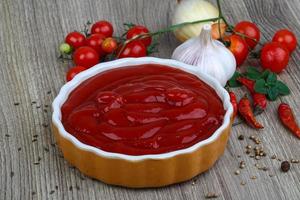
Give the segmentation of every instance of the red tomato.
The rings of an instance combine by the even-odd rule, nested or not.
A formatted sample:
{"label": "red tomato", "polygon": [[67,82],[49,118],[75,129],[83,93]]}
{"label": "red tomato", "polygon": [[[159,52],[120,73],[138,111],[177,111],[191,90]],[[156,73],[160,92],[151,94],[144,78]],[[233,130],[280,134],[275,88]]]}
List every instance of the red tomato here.
{"label": "red tomato", "polygon": [[[238,32],[245,35],[250,38],[245,38],[246,42],[249,46],[253,50],[259,41],[260,39],[260,31],[258,27],[253,23],[248,21],[241,21],[234,27],[234,31]],[[256,40],[256,41],[249,39],[252,38]]]}
{"label": "red tomato", "polygon": [[115,39],[110,37],[111,38],[106,38],[103,42],[101,46],[102,50],[107,53],[111,53],[115,51],[117,49],[117,45],[118,45],[116,40]]}
{"label": "red tomato", "polygon": [[135,40],[126,45],[125,48],[121,47],[122,51],[119,55],[118,57],[120,58],[133,57],[143,57],[147,55],[147,51],[145,46],[141,41]]}
{"label": "red tomato", "polygon": [[[222,36],[222,39],[225,35],[226,30],[227,26],[225,23],[215,23],[211,25],[211,35],[213,39],[217,40],[221,38]],[[219,29],[220,27],[220,31]]]}
{"label": "red tomato", "polygon": [[229,49],[233,54],[236,60],[237,66],[239,66],[243,64],[247,57],[249,53],[248,45],[244,39],[237,35],[231,35],[229,38],[229,40],[230,44]]}
{"label": "red tomato", "polygon": [[93,34],[87,38],[86,41],[86,45],[94,49],[98,53],[100,57],[104,56],[105,54],[102,50],[101,46],[104,40],[105,40],[105,36],[102,34]]}
{"label": "red tomato", "polygon": [[297,45],[297,39],[294,33],[286,29],[282,29],[282,30],[277,31],[274,36],[272,40],[274,42],[278,42],[286,46],[290,53],[292,53],[295,49]]}
{"label": "red tomato", "polygon": [[73,55],[73,60],[76,65],[82,66],[86,68],[89,68],[99,63],[99,59],[100,59],[98,54],[93,48],[86,46],[82,47],[81,47],[76,50]]}
{"label": "red tomato", "polygon": [[85,70],[86,70],[86,68],[81,66],[76,66],[71,68],[70,68],[66,75],[66,80],[69,81],[73,79],[76,75]]}
{"label": "red tomato", "polygon": [[85,45],[85,43],[86,39],[84,35],[78,32],[72,32],[68,34],[65,39],[65,42],[71,46],[72,48],[76,49],[80,47]]}
{"label": "red tomato", "polygon": [[[149,33],[149,31],[145,26],[137,25],[133,27],[128,30],[126,37],[128,39],[130,39],[137,35],[147,33]],[[146,47],[150,45],[152,41],[152,38],[150,37],[145,37],[147,38],[139,39]]]}
{"label": "red tomato", "polygon": [[285,46],[278,42],[271,42],[264,45],[261,51],[261,57],[260,55],[261,64],[264,69],[268,69],[272,71],[272,72],[279,73],[283,71],[286,68],[289,61],[289,52],[287,48]]}
{"label": "red tomato", "polygon": [[92,34],[99,33],[103,34],[105,37],[112,37],[113,33],[113,27],[110,22],[106,21],[102,20],[104,21],[99,21],[93,24],[91,30],[91,32]]}

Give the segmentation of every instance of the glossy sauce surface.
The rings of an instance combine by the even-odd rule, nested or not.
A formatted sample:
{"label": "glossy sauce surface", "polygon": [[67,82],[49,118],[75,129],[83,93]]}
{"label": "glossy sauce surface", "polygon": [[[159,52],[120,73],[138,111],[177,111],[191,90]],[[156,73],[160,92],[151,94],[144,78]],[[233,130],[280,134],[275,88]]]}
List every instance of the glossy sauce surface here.
{"label": "glossy sauce surface", "polygon": [[99,74],[85,81],[76,88],[69,96],[67,100],[62,107],[62,122],[67,132],[73,135],[83,143],[94,146],[105,151],[133,155],[159,154],[189,147],[196,143],[209,137],[221,126],[225,112],[221,100],[213,89],[193,75],[175,68],[159,65],[149,65],[131,66],[113,69]]}

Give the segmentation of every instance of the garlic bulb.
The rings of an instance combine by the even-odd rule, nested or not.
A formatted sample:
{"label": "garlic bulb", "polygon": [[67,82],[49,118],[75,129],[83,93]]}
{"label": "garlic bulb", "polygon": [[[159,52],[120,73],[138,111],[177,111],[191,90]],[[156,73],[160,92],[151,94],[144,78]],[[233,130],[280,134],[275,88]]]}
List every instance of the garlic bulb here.
{"label": "garlic bulb", "polygon": [[232,53],[220,42],[211,38],[211,25],[206,24],[198,37],[191,38],[176,48],[173,53],[172,58],[176,60],[181,61],[187,64],[194,65],[201,72],[208,74],[215,78],[220,82],[222,86],[225,86],[227,81],[231,78],[234,73],[236,69],[236,62],[234,57]]}
{"label": "garlic bulb", "polygon": [[[204,0],[182,0],[180,1],[179,1],[174,13],[174,17],[172,23],[173,25],[188,22],[213,18],[217,18],[219,16],[219,12],[217,8],[212,4],[211,3]],[[212,22],[206,22],[204,23],[199,23],[185,26],[174,31],[174,33],[177,39],[183,42],[186,40],[199,35],[201,31],[204,24],[212,24]]]}

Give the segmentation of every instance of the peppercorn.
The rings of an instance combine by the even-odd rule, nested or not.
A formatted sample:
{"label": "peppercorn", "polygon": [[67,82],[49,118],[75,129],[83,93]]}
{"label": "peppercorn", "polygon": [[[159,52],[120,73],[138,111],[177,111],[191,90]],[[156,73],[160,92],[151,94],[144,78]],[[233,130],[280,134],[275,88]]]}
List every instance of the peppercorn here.
{"label": "peppercorn", "polygon": [[239,169],[238,171],[237,169],[235,172],[235,175],[239,175],[240,173]]}
{"label": "peppercorn", "polygon": [[290,169],[290,163],[287,161],[283,161],[281,164],[281,170],[284,172],[288,172]]}
{"label": "peppercorn", "polygon": [[240,140],[244,140],[244,135],[239,135],[238,138]]}
{"label": "peppercorn", "polygon": [[210,192],[206,194],[205,197],[207,199],[218,198],[219,196],[219,195],[215,193]]}
{"label": "peppercorn", "polygon": [[239,168],[241,169],[245,168],[245,161],[241,161],[239,164]]}
{"label": "peppercorn", "polygon": [[271,158],[272,159],[276,159],[276,155],[272,155]]}

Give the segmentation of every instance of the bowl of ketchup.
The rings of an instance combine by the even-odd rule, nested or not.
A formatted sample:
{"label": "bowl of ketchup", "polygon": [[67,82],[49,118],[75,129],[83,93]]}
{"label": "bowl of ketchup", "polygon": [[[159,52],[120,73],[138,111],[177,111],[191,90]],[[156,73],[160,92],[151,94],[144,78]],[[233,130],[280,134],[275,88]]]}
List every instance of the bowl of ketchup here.
{"label": "bowl of ketchup", "polygon": [[164,186],[188,180],[209,169],[224,152],[231,128],[233,109],[227,92],[216,80],[209,76],[198,72],[195,67],[173,60],[145,57],[143,58],[128,58],[99,64],[77,75],[74,79],[63,86],[52,104],[53,110],[52,122],[53,126],[53,132],[66,160],[76,167],[84,174],[109,184],[135,188],[156,187]]}

